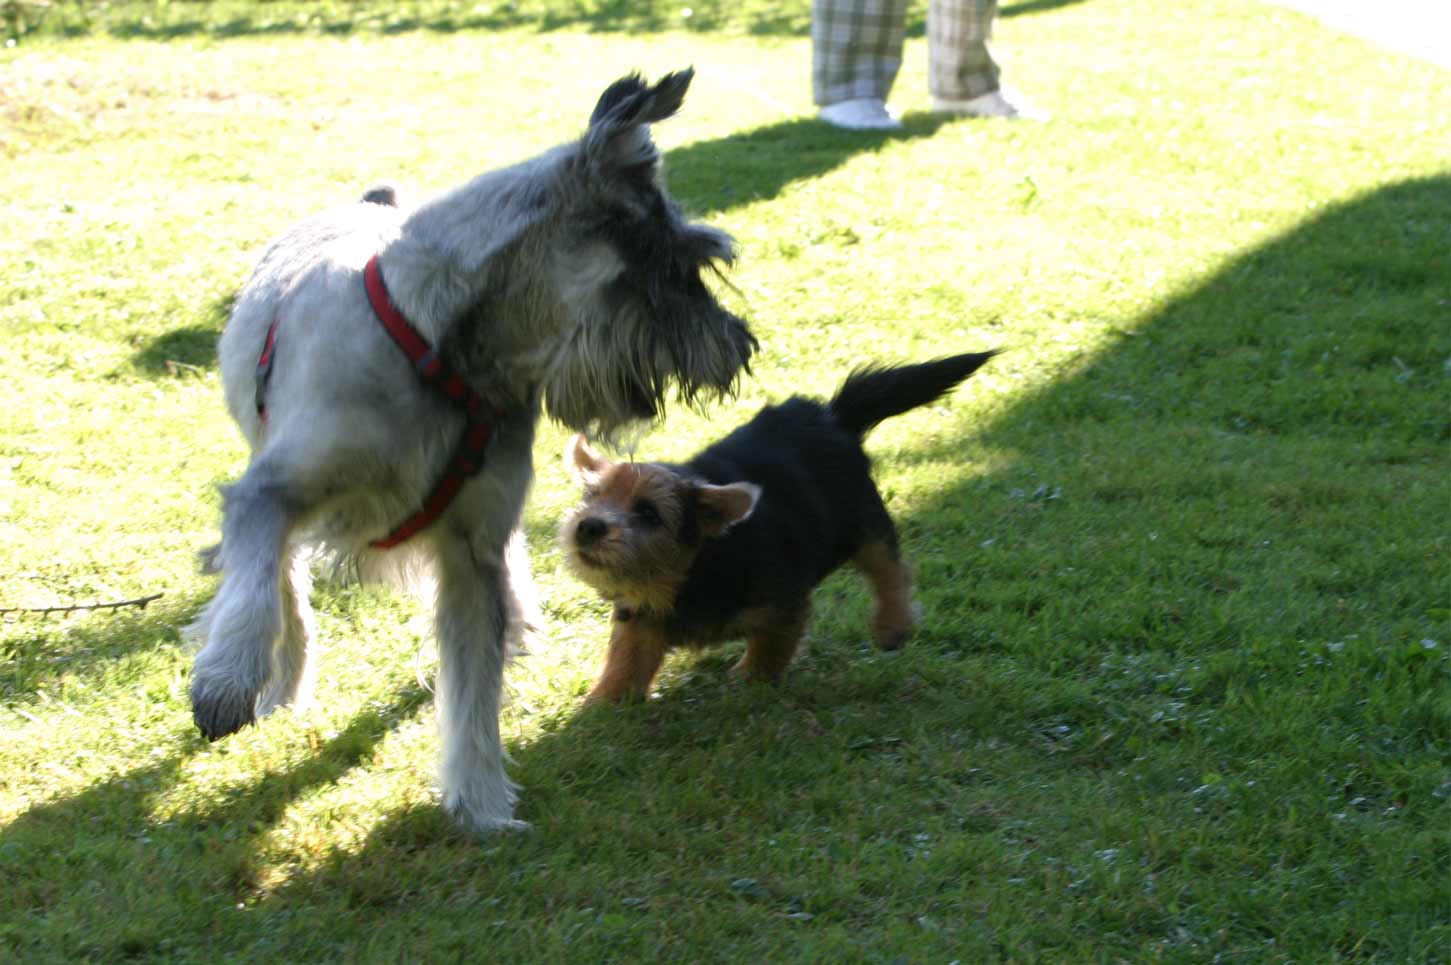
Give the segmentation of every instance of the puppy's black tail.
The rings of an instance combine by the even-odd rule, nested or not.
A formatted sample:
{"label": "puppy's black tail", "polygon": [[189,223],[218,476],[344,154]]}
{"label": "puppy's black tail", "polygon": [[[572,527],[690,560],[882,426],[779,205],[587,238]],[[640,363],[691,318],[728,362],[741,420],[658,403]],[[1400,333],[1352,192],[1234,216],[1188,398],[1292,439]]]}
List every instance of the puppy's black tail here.
{"label": "puppy's black tail", "polygon": [[845,428],[862,437],[883,420],[936,400],[974,372],[997,352],[958,354],[922,363],[890,367],[870,365],[855,369],[828,405],[834,416]]}

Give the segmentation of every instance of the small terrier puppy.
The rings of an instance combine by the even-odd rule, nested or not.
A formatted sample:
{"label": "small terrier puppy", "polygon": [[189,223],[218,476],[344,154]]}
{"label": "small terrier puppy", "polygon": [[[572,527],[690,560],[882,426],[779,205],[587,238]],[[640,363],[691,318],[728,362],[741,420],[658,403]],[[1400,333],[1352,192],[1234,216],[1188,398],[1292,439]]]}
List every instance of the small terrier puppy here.
{"label": "small terrier puppy", "polygon": [[874,636],[884,650],[900,648],[913,626],[910,571],[900,558],[896,529],[873,482],[861,439],[879,422],[940,398],[996,353],[963,354],[900,367],[869,366],[854,371],[829,403],[798,397],[764,408],[755,418],[682,465],[609,462],[576,435],[565,460],[585,489],[585,500],[562,524],[560,539],[572,571],[616,605],[606,664],[587,701],[613,701],[645,697],[668,649],[747,637],[746,651],[732,671],[747,680],[778,677],[793,658],[807,622],[812,590],[848,559],[864,574],[875,595]]}

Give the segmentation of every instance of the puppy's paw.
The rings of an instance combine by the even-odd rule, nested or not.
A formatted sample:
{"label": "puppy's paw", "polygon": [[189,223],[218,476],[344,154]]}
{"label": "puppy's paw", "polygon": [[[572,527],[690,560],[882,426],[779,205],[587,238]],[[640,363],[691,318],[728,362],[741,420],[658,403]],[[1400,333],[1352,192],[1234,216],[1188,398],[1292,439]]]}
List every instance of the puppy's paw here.
{"label": "puppy's paw", "polygon": [[644,700],[644,694],[637,694],[624,690],[609,689],[597,687],[587,694],[582,702],[584,707],[615,705]]}
{"label": "puppy's paw", "polygon": [[754,682],[765,683],[779,680],[783,673],[783,669],[776,669],[766,668],[751,662],[744,657],[730,668],[729,672],[731,676],[743,682]]}
{"label": "puppy's paw", "polygon": [[886,651],[898,650],[903,646],[913,631],[917,618],[920,614],[920,605],[913,603],[911,607],[893,611],[879,613],[873,620],[872,631],[879,648]]}
{"label": "puppy's paw", "polygon": [[885,651],[895,651],[901,649],[910,636],[912,628],[910,624],[905,626],[887,626],[879,627],[873,632],[879,648]]}

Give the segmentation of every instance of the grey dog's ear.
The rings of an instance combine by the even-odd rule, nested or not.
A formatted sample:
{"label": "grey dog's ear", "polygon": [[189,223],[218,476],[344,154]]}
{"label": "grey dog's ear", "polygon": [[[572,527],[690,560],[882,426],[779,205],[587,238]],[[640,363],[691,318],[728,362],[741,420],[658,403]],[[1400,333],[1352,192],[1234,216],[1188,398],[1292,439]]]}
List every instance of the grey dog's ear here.
{"label": "grey dog's ear", "polygon": [[637,73],[617,80],[603,92],[591,115],[589,129],[584,139],[584,151],[591,160],[628,166],[653,165],[658,158],[658,152],[650,138],[647,125],[670,117],[680,109],[685,94],[693,78],[693,67],[666,75],[652,87]]}
{"label": "grey dog's ear", "polygon": [[615,123],[628,124],[649,123],[665,119],[679,110],[686,92],[693,78],[693,68],[668,74],[651,88],[639,73],[633,73],[614,82],[603,92],[591,115],[590,124],[593,128],[613,114]]}

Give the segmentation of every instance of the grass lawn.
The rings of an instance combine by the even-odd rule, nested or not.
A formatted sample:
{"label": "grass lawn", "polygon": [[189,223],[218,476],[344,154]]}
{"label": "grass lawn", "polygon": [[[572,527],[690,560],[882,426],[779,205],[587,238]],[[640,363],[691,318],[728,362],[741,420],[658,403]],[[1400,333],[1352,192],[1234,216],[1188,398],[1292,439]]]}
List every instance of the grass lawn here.
{"label": "grass lawn", "polygon": [[[1008,1],[997,33],[1009,80],[1055,116],[1050,123],[941,122],[926,108],[925,45],[916,28],[894,100],[909,112],[900,136],[848,135],[811,121],[806,1],[682,4],[523,0],[515,4],[117,3],[91,14],[65,3],[0,57],[0,345],[0,608],[33,608],[165,594],[144,610],[0,617],[0,959],[671,961],[1451,961],[1451,74],[1326,31],[1303,16],[1248,0]],[[218,534],[218,484],[241,472],[246,448],[224,414],[213,346],[230,298],[265,242],[293,221],[387,176],[429,192],[577,135],[604,84],[635,66],[654,76],[689,63],[699,74],[683,115],[656,130],[681,202],[740,240],[731,303],[751,320],[764,348],[738,400],[701,414],[678,410],[638,444],[642,457],[678,458],[792,391],[828,395],[852,364],[996,347],[1008,350],[946,402],[885,423],[868,444],[919,579],[922,628],[900,654],[872,649],[865,589],[847,572],[820,588],[804,654],[779,686],[737,686],[724,673],[740,646],[671,657],[650,702],[580,712],[606,639],[609,610],[562,570],[552,531],[577,494],[560,465],[564,431],[543,431],[527,524],[549,624],[547,643],[512,667],[504,729],[531,834],[470,839],[437,808],[428,610],[388,590],[320,582],[321,705],[207,745],[192,729],[180,630],[216,589],[193,559]]]}

